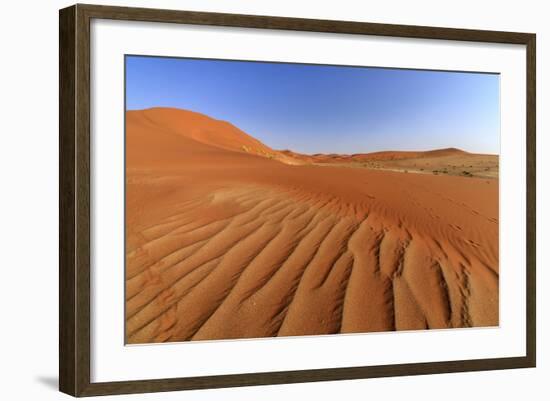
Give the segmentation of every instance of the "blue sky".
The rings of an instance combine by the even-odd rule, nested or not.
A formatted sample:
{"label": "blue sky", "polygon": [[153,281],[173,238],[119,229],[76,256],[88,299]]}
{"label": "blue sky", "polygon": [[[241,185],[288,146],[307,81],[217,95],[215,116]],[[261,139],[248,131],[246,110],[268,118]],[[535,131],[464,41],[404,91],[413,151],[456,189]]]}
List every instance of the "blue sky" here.
{"label": "blue sky", "polygon": [[126,108],[130,110],[161,106],[188,109],[230,122],[274,149],[289,149],[304,153],[357,153],[384,150],[425,150],[450,147],[456,147],[472,152],[498,154],[500,133],[499,75],[490,74],[375,68],[192,59],[137,56],[126,56]]}

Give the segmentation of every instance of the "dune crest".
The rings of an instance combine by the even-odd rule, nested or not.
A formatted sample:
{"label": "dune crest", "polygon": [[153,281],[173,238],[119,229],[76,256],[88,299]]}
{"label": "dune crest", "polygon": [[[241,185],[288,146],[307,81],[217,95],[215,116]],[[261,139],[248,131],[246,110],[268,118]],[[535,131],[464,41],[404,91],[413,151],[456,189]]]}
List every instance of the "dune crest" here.
{"label": "dune crest", "polygon": [[284,154],[273,149],[226,121],[217,120],[200,113],[174,108],[163,108],[159,107],[142,110],[127,111],[127,123],[145,126],[153,127],[160,132],[178,136],[216,149],[247,153],[254,155],[271,159],[275,159],[288,164],[300,164],[301,162],[288,157]]}
{"label": "dune crest", "polygon": [[[446,175],[416,174],[332,165],[321,166],[284,151],[275,151],[229,124],[195,113],[166,108],[127,112],[126,287],[126,330],[128,343],[224,339],[483,326],[498,325],[498,180]],[[459,150],[446,149],[444,157],[462,157]],[[258,149],[260,153],[243,150],[242,146]]]}

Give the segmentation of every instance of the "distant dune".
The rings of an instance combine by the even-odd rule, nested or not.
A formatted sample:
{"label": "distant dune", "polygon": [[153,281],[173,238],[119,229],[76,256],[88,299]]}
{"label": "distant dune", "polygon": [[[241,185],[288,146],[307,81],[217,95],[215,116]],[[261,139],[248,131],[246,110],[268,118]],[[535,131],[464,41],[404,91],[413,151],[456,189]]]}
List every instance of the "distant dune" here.
{"label": "distant dune", "polygon": [[313,162],[339,162],[344,161],[348,162],[355,161],[359,162],[366,161],[380,161],[413,159],[435,157],[440,157],[460,155],[468,155],[470,154],[460,149],[452,148],[448,148],[444,149],[440,149],[424,151],[383,151],[368,153],[360,153],[348,155],[336,154],[323,154],[305,155],[288,150],[282,152],[292,157],[301,158]]}
{"label": "distant dune", "polygon": [[369,153],[361,153],[348,155],[344,154],[322,154],[306,155],[288,150],[281,151],[280,153],[306,164],[329,165],[336,165],[348,167],[365,168],[393,171],[416,173],[458,175],[471,177],[492,178],[498,178],[498,155],[468,153],[456,148],[446,148],[424,151],[385,151]]}
{"label": "distant dune", "polygon": [[[457,149],[444,149],[431,152],[382,152],[358,155],[303,155],[289,151],[274,150],[234,126],[197,113],[175,109],[157,108],[126,113],[126,298],[126,341],[132,343],[306,335],[482,326],[493,326],[499,324],[498,201],[498,180],[469,175],[417,170],[428,174],[405,174],[406,166],[443,160],[462,161],[478,160]],[[498,167],[498,158],[491,156],[488,160]]]}

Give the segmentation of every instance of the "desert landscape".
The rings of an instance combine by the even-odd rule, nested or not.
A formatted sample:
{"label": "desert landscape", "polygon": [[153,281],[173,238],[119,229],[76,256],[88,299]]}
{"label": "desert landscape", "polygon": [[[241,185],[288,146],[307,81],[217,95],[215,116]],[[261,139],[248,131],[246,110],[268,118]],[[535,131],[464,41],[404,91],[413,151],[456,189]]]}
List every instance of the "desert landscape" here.
{"label": "desert landscape", "polygon": [[499,324],[499,219],[498,155],[470,153],[454,148],[346,154],[305,154],[294,151],[273,149],[233,125],[194,111],[157,107],[126,111],[126,338],[128,344],[198,340],[209,340],[494,326]]}

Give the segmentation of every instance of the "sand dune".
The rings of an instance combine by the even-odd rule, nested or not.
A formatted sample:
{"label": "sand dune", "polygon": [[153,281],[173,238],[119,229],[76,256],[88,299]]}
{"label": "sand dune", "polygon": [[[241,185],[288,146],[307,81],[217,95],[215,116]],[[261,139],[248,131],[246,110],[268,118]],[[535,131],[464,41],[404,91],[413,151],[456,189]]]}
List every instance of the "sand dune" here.
{"label": "sand dune", "polygon": [[453,156],[462,155],[469,155],[469,153],[456,148],[447,148],[424,151],[383,151],[368,153],[344,154],[320,154],[306,155],[288,150],[281,151],[286,155],[310,162],[325,163],[348,162],[383,161],[398,160],[427,158]]}
{"label": "sand dune", "polygon": [[387,151],[347,155],[337,154],[322,154],[306,155],[287,150],[279,152],[290,158],[295,159],[305,164],[326,165],[393,171],[429,174],[441,174],[485,178],[498,178],[499,164],[498,155],[478,154],[470,153],[454,148],[447,148],[424,151]]}
{"label": "sand dune", "polygon": [[243,338],[498,325],[498,180],[431,174],[415,174],[318,164],[290,153],[273,150],[232,125],[189,111],[162,108],[127,112],[127,199],[126,330],[128,343]]}

